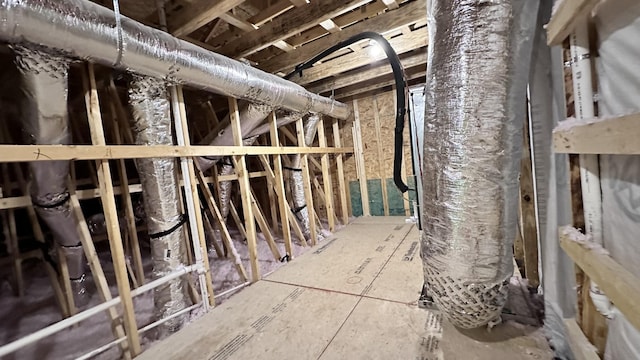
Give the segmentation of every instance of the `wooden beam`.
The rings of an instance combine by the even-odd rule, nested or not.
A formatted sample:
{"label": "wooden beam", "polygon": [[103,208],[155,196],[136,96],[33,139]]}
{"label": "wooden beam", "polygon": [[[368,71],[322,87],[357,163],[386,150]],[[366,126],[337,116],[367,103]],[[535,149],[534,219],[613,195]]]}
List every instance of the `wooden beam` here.
{"label": "wooden beam", "polygon": [[[385,11],[386,7],[381,1],[375,1],[362,6],[355,11],[348,12],[333,18],[332,20],[336,23],[337,26],[343,29],[348,26],[354,24],[370,17],[376,16],[379,13]],[[287,41],[294,46],[297,47],[323,37],[328,34],[324,28],[317,26],[310,29],[288,39]]]}
{"label": "wooden beam", "polygon": [[573,31],[577,23],[585,21],[591,11],[601,0],[566,0],[558,2],[558,7],[552,16],[547,28],[547,43],[549,46],[560,45]]}
{"label": "wooden beam", "polygon": [[595,244],[577,230],[571,227],[562,227],[560,231],[560,245],[567,254],[600,288],[617,308],[636,329],[640,329],[640,303],[636,300],[640,299],[640,279],[631,273]]}
{"label": "wooden beam", "polygon": [[[123,316],[129,353],[133,358],[142,352],[135,316],[135,311],[128,278],[126,264],[113,188],[110,166],[108,160],[100,160],[96,162],[98,170],[98,179],[100,190],[102,195],[101,199],[109,241],[118,291],[123,309]],[[93,65],[88,63],[88,73],[83,73],[86,104],[92,143],[98,145],[106,145],[97,90],[95,80]],[[73,195],[71,200],[74,205],[76,217],[82,215],[77,198]],[[107,290],[103,295],[105,301],[110,299],[110,293],[106,284],[106,279],[103,279],[102,288]],[[95,255],[98,266],[100,264],[94,249],[89,248],[84,250],[89,252],[87,258]],[[86,223],[82,216],[80,225],[85,232],[84,239],[87,235]],[[89,234],[89,241],[83,242],[83,247],[91,243]],[[110,308],[112,316],[117,313],[114,308]],[[116,334],[121,337],[124,334]]]}
{"label": "wooden beam", "polygon": [[[278,205],[280,217],[282,225],[282,235],[284,240],[286,253],[292,259],[294,255],[293,252],[289,222],[289,205],[287,201],[283,173],[283,168],[281,155],[273,155],[273,165],[274,179],[270,182],[274,185],[278,201]],[[268,119],[270,126],[270,138],[272,146],[280,144],[275,113],[272,112],[269,116]]]}
{"label": "wooden beam", "polygon": [[282,257],[277,246],[270,230],[267,222],[252,190],[250,194],[251,198],[251,203],[255,219],[276,261],[281,261]]}
{"label": "wooden beam", "polygon": [[358,101],[354,99],[353,104],[354,120],[352,129],[354,148],[354,153],[356,165],[356,170],[361,192],[361,201],[363,216],[370,216],[369,202],[367,180],[365,168],[365,163],[363,151],[360,122],[360,116],[358,106]]}
{"label": "wooden beam", "polygon": [[568,337],[570,347],[577,360],[600,360],[600,359],[593,344],[590,343],[580,328],[575,319],[572,318],[568,319],[564,319],[564,323]]}
{"label": "wooden beam", "polygon": [[[251,32],[258,29],[258,26],[247,21],[241,19],[229,12],[222,14],[219,16],[223,20],[247,33]],[[281,40],[273,44],[273,45],[286,52],[294,50],[293,47],[285,42],[286,41]]]}
{"label": "wooden beam", "polygon": [[[291,80],[299,84],[308,84],[315,81],[350,70],[376,62],[386,58],[384,54],[374,56],[364,49],[320,64],[304,71],[302,77],[296,76]],[[408,35],[404,35],[393,38],[389,42],[398,55],[426,46],[428,42],[428,33],[426,27],[415,31]]]}
{"label": "wooden beam", "polygon": [[538,244],[537,227],[535,205],[534,196],[535,198],[532,169],[530,136],[529,131],[529,120],[527,116],[524,122],[523,137],[523,150],[521,163],[520,180],[520,199],[522,219],[522,231],[524,251],[525,276],[532,287],[537,288],[539,284],[538,263]]}
{"label": "wooden beam", "polygon": [[382,0],[382,1],[387,7],[388,8],[392,10],[393,9],[397,9],[399,6],[396,0]]}
{"label": "wooden beam", "polygon": [[304,45],[300,46],[290,53],[282,54],[263,62],[259,63],[259,68],[272,73],[292,70],[295,66],[304,61],[311,58],[331,46],[336,44],[364,31],[372,31],[380,33],[391,31],[416,22],[427,16],[425,3],[415,2],[402,7],[402,8],[385,13],[353,25],[338,32],[326,36]]}
{"label": "wooden beam", "polygon": [[280,147],[262,146],[258,147],[228,146],[175,146],[155,145],[151,146],[133,145],[0,145],[0,153],[4,154],[0,158],[0,162],[21,162],[63,160],[76,160],[117,159],[123,158],[127,159],[161,157],[223,156],[232,156],[270,154],[292,154],[303,153],[307,154],[334,153],[351,153],[353,148],[343,148],[339,149],[314,147]]}
{"label": "wooden beam", "polygon": [[[347,199],[346,188],[346,183],[344,173],[343,158],[343,154],[336,154],[336,167],[337,171],[336,176],[338,180],[338,191],[340,202],[340,212],[342,220],[343,225],[347,225],[349,220],[349,216]],[[337,119],[333,119],[332,127],[334,140],[334,147],[338,148],[341,147],[341,140],[340,133],[339,124]]]}
{"label": "wooden beam", "polygon": [[288,12],[286,17],[282,16],[274,19],[270,22],[265,24],[257,30],[231,43],[224,44],[219,51],[222,54],[236,58],[241,57],[245,57],[253,53],[268,47],[278,41],[283,40],[298,33],[314,26],[325,20],[330,19],[344,12],[348,11],[368,2],[368,0],[347,0],[339,2],[331,0],[318,0],[311,3],[306,6],[294,8]]}
{"label": "wooden beam", "polygon": [[[383,77],[380,79],[373,79],[366,83],[365,83],[351,87],[345,88],[344,91],[336,93],[335,98],[339,99],[343,99],[354,96],[367,93],[368,92],[386,87],[395,85],[395,79],[392,79],[392,76],[387,77],[389,78]],[[421,78],[425,78],[426,74],[426,69],[422,69],[416,72],[412,71],[406,72],[406,80],[409,81]]]}
{"label": "wooden beam", "polygon": [[[258,260],[256,229],[252,203],[251,188],[250,182],[247,173],[247,166],[245,156],[234,156],[232,158],[236,172],[238,176],[242,201],[247,239],[247,243],[252,274],[251,281],[256,282],[261,278]],[[229,104],[230,118],[232,127],[234,143],[236,146],[243,147],[242,135],[238,107],[236,98],[229,98]]]}
{"label": "wooden beam", "polygon": [[640,136],[640,113],[633,114],[603,119],[597,119],[580,120],[572,119],[566,120],[560,123],[553,132],[554,150],[558,153],[603,154],[640,154],[640,146],[637,140]]}
{"label": "wooden beam", "polygon": [[[325,201],[329,231],[335,232],[335,218],[336,218],[334,206],[333,191],[330,169],[329,158],[327,154],[323,154],[321,157],[322,175],[325,197],[326,197]],[[327,147],[327,141],[323,119],[321,116],[318,125],[318,139],[320,147]]]}
{"label": "wooden beam", "polygon": [[379,115],[379,110],[378,105],[377,96],[374,95],[373,100],[373,109],[375,130],[376,134],[376,138],[378,157],[378,166],[381,179],[381,185],[384,215],[389,217],[389,212],[388,195],[386,183],[384,174],[387,167],[384,161],[384,153],[382,144],[381,127]]}
{"label": "wooden beam", "polygon": [[177,13],[172,14],[168,20],[169,29],[172,34],[179,37],[187,35],[193,32],[199,28],[212,21],[233,8],[243,3],[245,0],[221,0],[213,2],[208,0],[197,0],[186,6]]}
{"label": "wooden beam", "polygon": [[[392,74],[392,69],[386,60],[383,60],[380,65],[349,74],[342,74],[337,77],[328,79],[307,88],[309,91],[315,93],[324,93],[349,86],[368,81],[375,78]],[[427,51],[425,47],[418,53],[400,60],[404,70],[418,66],[424,66],[426,70],[427,55]]]}

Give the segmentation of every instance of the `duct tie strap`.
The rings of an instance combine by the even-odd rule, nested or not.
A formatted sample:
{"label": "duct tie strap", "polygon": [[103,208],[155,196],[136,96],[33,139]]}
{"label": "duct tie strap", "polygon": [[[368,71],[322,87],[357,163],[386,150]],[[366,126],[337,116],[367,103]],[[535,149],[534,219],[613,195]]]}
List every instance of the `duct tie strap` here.
{"label": "duct tie strap", "polygon": [[188,219],[188,215],[186,214],[182,214],[179,219],[178,223],[171,228],[165,231],[160,232],[152,234],[149,235],[150,239],[155,239],[163,237],[168,235],[172,233],[185,224]]}
{"label": "duct tie strap", "polygon": [[300,168],[296,168],[285,166],[283,166],[283,169],[297,172],[302,172],[302,169]]}
{"label": "duct tie strap", "polygon": [[297,214],[305,208],[307,207],[306,203],[305,205],[298,207],[294,209],[293,210],[294,214]]}
{"label": "duct tie strap", "polygon": [[50,209],[58,207],[64,204],[69,201],[70,197],[70,193],[66,191],[63,195],[63,197],[59,200],[53,203],[48,204],[40,203],[33,201],[33,205],[39,208],[48,209]]}

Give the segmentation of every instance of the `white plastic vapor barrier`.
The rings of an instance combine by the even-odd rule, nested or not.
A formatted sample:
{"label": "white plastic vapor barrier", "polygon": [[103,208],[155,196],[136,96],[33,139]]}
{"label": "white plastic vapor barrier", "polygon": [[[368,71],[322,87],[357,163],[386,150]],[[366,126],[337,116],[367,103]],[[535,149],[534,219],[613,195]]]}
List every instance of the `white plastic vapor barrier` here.
{"label": "white plastic vapor barrier", "polygon": [[[599,7],[596,19],[596,27],[598,35],[598,50],[600,57],[597,66],[597,80],[599,87],[599,97],[598,108],[600,117],[615,116],[640,112],[640,41],[640,3],[636,0],[610,0],[603,6]],[[640,156],[614,155],[600,155],[600,161],[603,215],[603,233],[604,247],[615,260],[635,275],[640,277],[640,242],[638,236],[640,229]],[[605,355],[605,359],[640,359],[640,332],[628,323],[617,310],[609,327],[608,341]]]}

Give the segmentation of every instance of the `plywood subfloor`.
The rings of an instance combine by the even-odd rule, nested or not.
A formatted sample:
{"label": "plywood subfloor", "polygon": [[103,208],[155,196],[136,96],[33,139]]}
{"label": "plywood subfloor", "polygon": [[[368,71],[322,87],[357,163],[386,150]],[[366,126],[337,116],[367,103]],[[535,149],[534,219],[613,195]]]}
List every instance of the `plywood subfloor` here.
{"label": "plywood subfloor", "polygon": [[416,307],[422,285],[422,268],[419,252],[418,232],[414,224],[406,224],[403,217],[371,217],[357,219],[335,235],[262,280],[251,286],[172,336],[156,344],[141,355],[138,359],[202,359],[213,360],[236,359],[373,359],[551,359],[552,355],[540,329],[509,322],[499,326],[489,333],[483,329],[463,333],[442,320],[441,314]]}

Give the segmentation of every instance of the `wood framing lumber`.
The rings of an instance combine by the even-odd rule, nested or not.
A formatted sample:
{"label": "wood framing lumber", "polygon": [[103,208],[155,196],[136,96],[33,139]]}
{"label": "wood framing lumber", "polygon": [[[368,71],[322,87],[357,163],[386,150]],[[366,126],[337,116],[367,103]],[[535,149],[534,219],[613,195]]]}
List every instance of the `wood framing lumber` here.
{"label": "wood framing lumber", "polygon": [[[338,191],[340,202],[340,213],[343,225],[347,225],[349,220],[349,216],[347,199],[346,188],[346,183],[344,173],[343,154],[336,154],[336,176],[338,180]],[[334,147],[339,148],[341,147],[341,141],[339,125],[338,121],[334,118],[333,121],[332,126],[334,142]]]}
{"label": "wood framing lumber", "polygon": [[184,6],[179,12],[171,15],[168,20],[169,29],[172,34],[179,37],[189,34],[208,23],[212,21],[233,8],[243,3],[245,0],[222,0],[213,2],[208,0],[198,0],[193,2],[188,6]]}
{"label": "wood framing lumber", "polygon": [[[242,201],[247,239],[247,243],[252,274],[251,281],[256,282],[261,278],[258,260],[256,232],[254,215],[251,197],[251,187],[247,171],[246,156],[233,156],[234,167],[238,176]],[[234,141],[235,146],[243,147],[242,135],[237,100],[234,98],[229,98],[229,109]]]}
{"label": "wood framing lumber", "polygon": [[0,145],[0,151],[4,156],[0,158],[0,162],[24,162],[58,160],[67,160],[128,159],[158,157],[174,157],[252,155],[267,154],[292,154],[303,153],[307,154],[336,153],[348,153],[353,152],[353,148],[343,148],[339,149],[314,147],[284,147],[262,146],[258,147],[228,146],[174,146],[156,145],[152,146],[132,145]]}
{"label": "wood framing lumber", "polygon": [[561,227],[559,231],[561,247],[567,254],[600,288],[617,308],[636,329],[640,329],[640,293],[640,279],[634,275],[608,255],[605,251],[591,242],[576,229],[569,227]]}
{"label": "wood framing lumber", "polygon": [[589,13],[601,0],[564,0],[558,2],[558,7],[553,14],[549,23],[547,26],[547,43],[549,46],[560,45],[573,31],[577,23],[585,20]]}
{"label": "wood framing lumber", "polygon": [[[289,257],[293,258],[293,252],[289,222],[289,205],[287,201],[283,173],[283,167],[281,155],[273,155],[273,177],[270,182],[274,187],[278,201],[278,206],[282,229],[282,234],[285,245],[285,250]],[[272,112],[268,118],[270,126],[270,136],[271,144],[275,145],[279,144],[279,138],[276,115]],[[268,163],[266,157],[261,156],[261,159],[265,168],[270,168]]]}
{"label": "wood framing lumber", "polygon": [[[369,64],[387,58],[384,54],[374,56],[364,49],[363,50],[339,57],[314,66],[304,71],[302,77],[296,76],[292,78],[292,81],[304,85],[315,81]],[[421,28],[407,35],[401,35],[388,41],[398,55],[426,46],[428,42],[428,33],[426,28]]]}
{"label": "wood framing lumber", "polygon": [[[342,74],[338,77],[328,79],[309,87],[308,90],[314,93],[325,93],[330,91],[365,82],[375,78],[387,75],[392,74],[392,68],[386,60],[383,60],[380,65],[353,73]],[[421,65],[424,65],[426,70],[427,54],[426,48],[418,53],[405,58],[401,60],[403,68],[407,69]]]}
{"label": "wood framing lumber", "polygon": [[564,323],[568,337],[570,347],[577,360],[598,360],[600,359],[593,344],[591,344],[582,331],[575,319],[572,318],[568,319],[564,319]]}
{"label": "wood framing lumber", "polygon": [[219,44],[223,47],[217,51],[222,54],[236,58],[245,57],[253,53],[266,48],[278,42],[312,27],[325,20],[330,19],[340,14],[360,6],[368,2],[368,0],[347,0],[338,2],[331,0],[317,0],[305,6],[295,8],[287,12],[286,16],[280,16],[265,24],[258,29],[228,44]]}
{"label": "wood framing lumber", "polygon": [[359,112],[358,105],[358,100],[353,100],[354,120],[352,130],[353,140],[355,152],[354,151],[356,166],[356,170],[361,192],[361,201],[363,216],[370,216],[369,199],[368,194],[367,179],[366,175],[363,150],[361,133]]}
{"label": "wood framing lumber", "polygon": [[328,48],[357,34],[367,31],[382,33],[395,30],[414,23],[426,17],[426,6],[422,3],[418,1],[406,5],[396,10],[390,11],[355,24],[339,31],[298,47],[291,52],[282,54],[263,62],[259,63],[258,67],[268,72],[290,71],[298,64],[313,57]]}
{"label": "wood framing lumber", "polygon": [[523,149],[521,162],[520,181],[520,199],[522,222],[522,232],[524,251],[525,276],[531,286],[535,288],[539,285],[538,262],[538,243],[535,201],[534,185],[532,169],[530,136],[529,131],[529,122],[528,115],[524,122],[523,131]]}
{"label": "wood framing lumber", "polygon": [[[321,157],[321,165],[325,199],[325,204],[329,229],[329,231],[334,232],[335,230],[335,219],[336,217],[334,208],[333,191],[330,170],[329,158],[327,154],[323,154]],[[327,140],[325,132],[324,121],[321,116],[318,125],[318,139],[320,147],[327,147]]]}
{"label": "wood framing lumber", "polygon": [[[385,174],[386,165],[384,159],[381,131],[381,127],[379,115],[379,109],[378,105],[377,96],[374,95],[373,100],[373,107],[374,121],[376,136],[377,147],[378,157],[378,162],[379,174]],[[389,217],[388,191],[387,190],[386,181],[381,181],[382,198],[383,202],[384,215]]]}
{"label": "wood framing lumber", "polygon": [[[96,161],[100,191],[102,195],[101,199],[109,241],[118,291],[121,301],[123,312],[124,325],[126,332],[129,353],[133,358],[141,352],[141,345],[135,317],[135,312],[126,265],[123,246],[113,188],[110,165],[107,159]],[[89,62],[87,72],[83,72],[86,104],[92,143],[98,145],[106,144],[93,66]],[[85,233],[82,238],[87,238],[86,222],[79,207],[79,201],[72,196],[75,216],[82,216],[78,220]],[[91,243],[90,234],[88,240],[83,241],[83,246]],[[99,259],[95,259],[99,267]],[[105,292],[109,292],[107,285]],[[103,294],[107,301],[107,295]]]}
{"label": "wood framing lumber", "polygon": [[640,145],[637,140],[640,136],[640,113],[602,119],[594,119],[584,120],[568,119],[560,123],[553,132],[554,150],[558,153],[593,154],[640,154]]}

